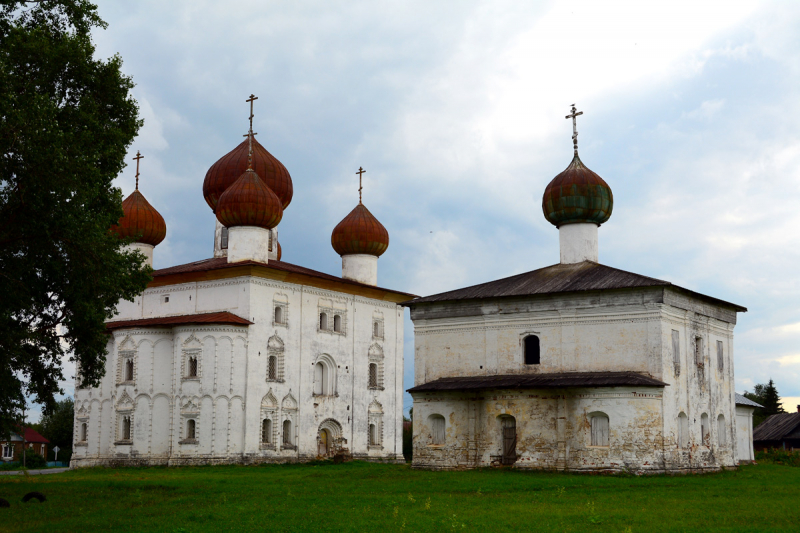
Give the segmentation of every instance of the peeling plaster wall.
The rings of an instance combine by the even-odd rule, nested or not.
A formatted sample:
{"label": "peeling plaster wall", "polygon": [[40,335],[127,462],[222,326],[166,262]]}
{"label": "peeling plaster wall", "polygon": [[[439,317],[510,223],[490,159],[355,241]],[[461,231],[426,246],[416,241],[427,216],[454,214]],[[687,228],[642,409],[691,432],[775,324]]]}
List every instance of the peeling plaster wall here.
{"label": "peeling plaster wall", "polygon": [[[72,466],[291,462],[315,459],[319,451],[319,427],[324,422],[334,429],[337,447],[357,457],[374,460],[402,460],[403,328],[402,308],[393,303],[276,281],[245,277],[213,282],[192,283],[148,289],[133,302],[121,302],[116,320],[227,311],[255,322],[252,326],[205,325],[117,330],[110,336],[105,376],[98,388],[76,388],[75,447]],[[333,394],[314,396],[314,365],[323,355],[332,364]],[[368,388],[369,360],[380,362],[382,381],[377,388]],[[130,409],[133,419],[132,441],[123,443],[120,420]],[[124,356],[133,356],[136,378],[130,382],[122,379]],[[268,375],[268,356],[282,357],[281,374],[271,381]],[[187,354],[198,356],[198,378],[187,379]],[[262,422],[266,417],[274,422],[270,445],[262,444]],[[284,446],[282,430],[284,420],[292,421],[291,446]],[[378,444],[368,445],[369,421],[378,425]],[[319,330],[320,311],[330,314],[330,330]],[[187,420],[196,422],[196,439],[187,439]],[[333,314],[341,315],[341,332],[333,332]],[[81,423],[88,423],[87,441],[79,442]],[[275,307],[281,307],[284,321],[275,320]],[[380,325],[375,336],[374,322]]]}
{"label": "peeling plaster wall", "polygon": [[[618,388],[506,391],[479,391],[468,393],[414,393],[414,467],[445,468],[486,466],[499,463],[502,447],[499,416],[510,415],[516,418],[518,467],[582,470],[693,471],[731,467],[737,464],[733,368],[733,332],[736,312],[662,288],[560,295],[511,300],[448,302],[411,307],[415,330],[415,386],[443,377],[587,371],[635,371],[669,383],[669,387],[632,389]],[[590,413],[601,412],[609,417],[609,447],[591,447]],[[446,419],[447,440],[443,446],[430,446],[431,432],[428,416],[441,413]],[[540,338],[541,365],[524,365],[523,338],[532,333]],[[688,416],[688,443],[682,447],[678,441],[678,415],[682,412]],[[677,367],[673,355],[672,330],[678,331],[679,350]],[[708,432],[704,441],[700,428],[702,413],[708,414]],[[718,364],[717,341],[722,342],[722,368]],[[700,338],[701,361],[695,361],[695,346]]]}

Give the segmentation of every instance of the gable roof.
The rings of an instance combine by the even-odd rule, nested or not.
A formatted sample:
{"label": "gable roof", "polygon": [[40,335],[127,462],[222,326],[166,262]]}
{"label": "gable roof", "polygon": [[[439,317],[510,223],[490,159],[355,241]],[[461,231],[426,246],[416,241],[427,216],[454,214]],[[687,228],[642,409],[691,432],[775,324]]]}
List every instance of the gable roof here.
{"label": "gable roof", "polygon": [[431,382],[413,387],[407,392],[427,392],[480,390],[491,389],[529,389],[554,388],[599,387],[634,386],[639,387],[664,387],[668,384],[645,375],[633,372],[570,372],[566,373],[551,373],[516,375],[496,375],[440,378]]}
{"label": "gable roof", "polygon": [[742,395],[735,393],[735,405],[741,405],[750,407],[759,408],[763,407],[763,406],[753,401]]}
{"label": "gable roof", "polygon": [[[29,427],[24,427],[24,437],[26,442],[37,443],[43,443],[48,444],[51,442],[44,437],[35,430]],[[17,440],[13,438],[16,437],[20,439],[22,438],[21,431],[21,427],[17,426],[14,431],[11,435],[11,440]]]}
{"label": "gable roof", "polygon": [[249,325],[254,323],[252,322],[226,311],[222,312],[149,318],[130,320],[125,320],[106,322],[106,328],[109,330],[125,328],[146,327],[171,327],[180,325],[197,324],[209,324]]}
{"label": "gable roof", "polygon": [[671,287],[717,304],[732,307],[739,311],[747,311],[744,307],[678,287],[670,282],[633,273],[612,267],[589,261],[570,264],[557,264],[520,274],[464,288],[415,299],[402,304],[414,307],[415,304],[459,300],[516,297],[574,292],[651,287]]}
{"label": "gable roof", "polygon": [[153,280],[147,287],[155,287],[189,282],[245,276],[252,276],[278,280],[290,283],[308,285],[330,290],[364,296],[370,298],[396,302],[401,302],[417,296],[412,294],[365,284],[278,260],[271,260],[267,263],[248,261],[229,263],[226,257],[212,258],[152,271]]}
{"label": "gable roof", "polygon": [[774,441],[782,439],[790,434],[800,427],[800,412],[795,413],[784,413],[772,415],[753,430],[753,441]]}

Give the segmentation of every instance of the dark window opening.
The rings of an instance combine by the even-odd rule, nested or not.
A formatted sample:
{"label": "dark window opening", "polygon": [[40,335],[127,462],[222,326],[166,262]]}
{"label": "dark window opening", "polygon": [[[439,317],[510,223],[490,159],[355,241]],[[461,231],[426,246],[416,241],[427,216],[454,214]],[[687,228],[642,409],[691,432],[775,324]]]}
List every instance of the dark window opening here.
{"label": "dark window opening", "polygon": [[524,338],[524,347],[525,353],[524,357],[526,365],[540,364],[540,342],[538,336],[531,335]]}
{"label": "dark window opening", "polygon": [[220,244],[221,249],[227,249],[228,247],[228,240],[229,236],[228,229],[227,227],[223,227],[221,231],[221,246]]}

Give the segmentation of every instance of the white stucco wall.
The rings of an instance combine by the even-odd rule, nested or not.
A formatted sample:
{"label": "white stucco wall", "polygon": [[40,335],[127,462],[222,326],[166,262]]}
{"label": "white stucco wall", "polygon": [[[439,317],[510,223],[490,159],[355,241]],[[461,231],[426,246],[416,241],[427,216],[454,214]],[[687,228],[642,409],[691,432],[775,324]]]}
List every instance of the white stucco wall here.
{"label": "white stucco wall", "polygon": [[738,461],[754,461],[753,439],[752,435],[753,431],[753,416],[754,408],[737,404],[736,409],[736,426],[737,458]]}
{"label": "white stucco wall", "polygon": [[586,261],[599,262],[598,225],[591,223],[574,223],[563,225],[559,227],[560,259],[561,264],[571,264]]}
{"label": "white stucco wall", "polygon": [[[317,457],[320,425],[342,431],[338,445],[356,457],[395,461],[402,457],[403,331],[402,309],[394,303],[261,278],[242,278],[150,288],[132,302],[121,302],[116,320],[228,311],[254,322],[251,326],[207,325],[115,330],[109,341],[106,375],[97,389],[76,389],[75,439],[78,443],[81,423],[89,424],[88,440],[75,445],[74,466],[101,464],[165,464],[304,460]],[[314,396],[314,364],[323,357],[336,375],[334,395]],[[133,414],[133,438],[130,444],[120,443],[120,417]],[[268,374],[268,356],[283,354],[282,376],[270,381]],[[368,362],[382,365],[382,381],[376,389],[368,387]],[[267,417],[274,421],[272,446],[263,446],[261,440],[262,420]],[[124,357],[132,355],[135,362],[135,380],[128,382],[121,379]],[[188,353],[199,354],[199,377],[188,380],[186,362]],[[283,420],[292,421],[292,447],[283,447]],[[186,421],[196,420],[197,442],[186,442]],[[378,425],[379,444],[368,446],[369,422]],[[331,330],[319,330],[319,312],[329,313]],[[341,316],[341,332],[333,331],[333,315]],[[282,324],[275,321],[275,307],[280,307],[284,318]]]}
{"label": "white stucco wall", "polygon": [[[565,372],[634,371],[666,382],[668,387],[618,391],[601,388],[583,390],[477,391],[460,399],[457,395],[414,394],[414,465],[437,468],[490,464],[490,450],[497,451],[496,419],[504,411],[518,419],[518,438],[522,451],[516,466],[571,469],[698,470],[731,467],[737,463],[733,367],[733,333],[735,314],[709,308],[708,304],[658,288],[585,294],[567,294],[525,299],[427,304],[411,309],[415,328],[415,386],[444,377]],[[589,412],[602,411],[609,417],[612,442],[608,449],[595,449],[584,445]],[[450,421],[453,441],[443,448],[431,448],[425,443],[427,417],[436,411]],[[524,365],[524,337],[534,334],[540,338],[541,364]],[[688,441],[682,447],[678,440],[679,413],[688,417]],[[678,331],[679,352],[677,369],[674,361],[672,331]],[[704,441],[700,430],[702,414],[709,416],[707,436]],[[695,339],[700,338],[702,365],[695,362]],[[717,341],[722,343],[722,367],[717,361]],[[558,420],[563,420],[563,433],[554,433]]]}

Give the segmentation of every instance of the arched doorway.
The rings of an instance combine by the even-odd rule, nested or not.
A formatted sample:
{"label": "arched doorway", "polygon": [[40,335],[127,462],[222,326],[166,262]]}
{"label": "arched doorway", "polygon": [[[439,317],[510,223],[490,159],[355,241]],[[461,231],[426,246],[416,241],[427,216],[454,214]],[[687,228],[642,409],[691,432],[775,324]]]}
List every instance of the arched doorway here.
{"label": "arched doorway", "polygon": [[327,457],[331,455],[332,441],[330,433],[327,429],[323,428],[319,430],[318,443],[318,455],[322,457]]}
{"label": "arched doorway", "polygon": [[345,441],[342,437],[342,429],[340,424],[334,419],[327,419],[320,424],[318,432],[318,456],[323,457],[333,457],[339,450]]}
{"label": "arched doorway", "polygon": [[502,448],[502,465],[512,465],[517,461],[516,446],[517,439],[516,426],[516,419],[512,416],[505,415],[500,417],[501,426]]}

